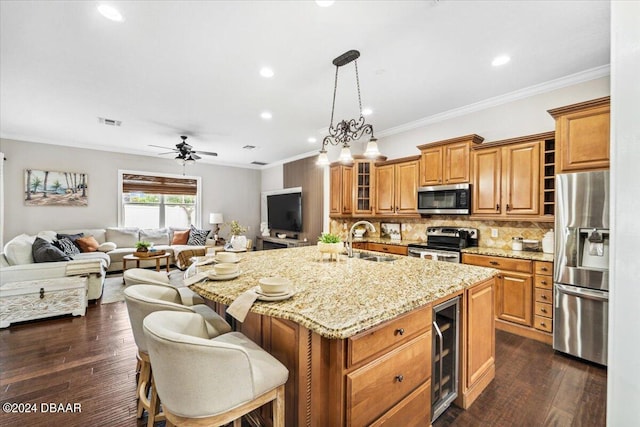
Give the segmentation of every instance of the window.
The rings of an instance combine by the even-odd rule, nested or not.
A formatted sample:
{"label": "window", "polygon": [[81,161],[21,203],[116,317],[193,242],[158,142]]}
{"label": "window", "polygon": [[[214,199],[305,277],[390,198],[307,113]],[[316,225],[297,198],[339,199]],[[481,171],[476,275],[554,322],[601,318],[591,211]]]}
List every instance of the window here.
{"label": "window", "polygon": [[200,178],[169,175],[151,175],[139,172],[120,171],[120,195],[121,205],[119,223],[121,227],[160,228],[165,227],[188,228],[190,224],[200,225]]}

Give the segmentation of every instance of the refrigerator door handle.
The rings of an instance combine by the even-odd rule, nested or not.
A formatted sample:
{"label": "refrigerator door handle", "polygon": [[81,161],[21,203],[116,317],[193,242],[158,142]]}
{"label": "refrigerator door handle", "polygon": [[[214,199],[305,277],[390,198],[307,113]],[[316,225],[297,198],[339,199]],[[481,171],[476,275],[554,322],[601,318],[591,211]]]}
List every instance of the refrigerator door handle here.
{"label": "refrigerator door handle", "polygon": [[600,301],[608,301],[608,292],[588,289],[582,288],[566,285],[556,283],[555,285],[558,290],[563,293],[568,295]]}

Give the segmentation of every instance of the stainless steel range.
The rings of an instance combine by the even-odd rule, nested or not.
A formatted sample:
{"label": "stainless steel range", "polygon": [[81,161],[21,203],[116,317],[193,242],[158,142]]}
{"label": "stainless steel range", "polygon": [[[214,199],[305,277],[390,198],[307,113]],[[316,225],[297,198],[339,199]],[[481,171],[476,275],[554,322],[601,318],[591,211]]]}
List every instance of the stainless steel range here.
{"label": "stainless steel range", "polygon": [[467,247],[478,246],[478,230],[474,228],[455,227],[447,226],[427,227],[427,243],[423,244],[408,244],[408,251],[409,256],[448,262],[460,263],[461,255],[461,250]]}

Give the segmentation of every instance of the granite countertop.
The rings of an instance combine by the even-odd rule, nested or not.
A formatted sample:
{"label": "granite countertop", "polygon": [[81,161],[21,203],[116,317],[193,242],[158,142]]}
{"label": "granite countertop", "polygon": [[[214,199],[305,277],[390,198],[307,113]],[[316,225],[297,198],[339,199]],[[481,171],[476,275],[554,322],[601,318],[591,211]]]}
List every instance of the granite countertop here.
{"label": "granite countertop", "polygon": [[[254,302],[251,312],[291,320],[327,338],[334,339],[348,338],[364,330],[443,297],[454,294],[474,284],[489,279],[498,272],[494,269],[400,256],[393,262],[375,262],[342,256],[338,262],[322,258],[316,246],[243,253],[240,263],[241,274],[238,278],[227,281],[216,281],[208,280],[191,285],[191,289],[208,299],[227,305],[231,304],[241,293],[258,285],[258,280],[263,277],[280,276],[290,279],[294,285],[296,294],[287,300],[275,302]],[[197,267],[201,271],[212,268],[212,265]]]}
{"label": "granite countertop", "polygon": [[468,248],[462,249],[462,253],[485,255],[529,260],[553,262],[554,260],[554,255],[547,253],[531,251],[515,251],[496,248],[480,247],[470,247]]}

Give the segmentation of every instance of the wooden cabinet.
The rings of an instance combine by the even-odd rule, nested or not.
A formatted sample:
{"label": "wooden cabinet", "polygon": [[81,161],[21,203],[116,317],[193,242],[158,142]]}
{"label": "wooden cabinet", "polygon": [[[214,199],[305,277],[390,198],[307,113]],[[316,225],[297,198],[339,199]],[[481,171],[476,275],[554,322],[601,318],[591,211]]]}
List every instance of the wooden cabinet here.
{"label": "wooden cabinet", "polygon": [[553,315],[553,280],[552,276],[553,268],[553,262],[534,261],[534,268],[535,272],[534,281],[535,291],[534,314],[534,327],[539,330],[550,333],[552,333]]}
{"label": "wooden cabinet", "polygon": [[461,358],[461,371],[459,381],[459,396],[455,403],[465,409],[469,407],[495,376],[495,351],[494,290],[495,279],[491,279],[485,282],[466,289],[464,293],[462,307],[461,342],[462,350],[459,354]]}
{"label": "wooden cabinet", "polygon": [[377,243],[369,242],[371,243],[367,243],[366,248],[368,250],[387,253],[408,256],[408,247],[400,245]]}
{"label": "wooden cabinet", "polygon": [[353,210],[353,165],[333,164],[330,167],[330,208],[329,212],[331,216],[350,215]]}
{"label": "wooden cabinet", "polygon": [[556,166],[556,173],[573,172],[588,170],[609,168],[610,160],[610,97],[596,99],[547,111],[556,119],[556,139],[558,159]]}
{"label": "wooden cabinet", "polygon": [[461,137],[418,146],[421,152],[420,163],[420,178],[419,182],[420,186],[426,186],[446,184],[465,183],[470,181],[470,148],[472,143],[479,143],[483,141],[483,138],[477,135],[469,135]]}
{"label": "wooden cabinet", "polygon": [[552,292],[552,263],[547,262],[472,254],[463,254],[462,263],[500,269],[500,274],[496,277],[495,298],[495,306],[496,328],[551,344]]}
{"label": "wooden cabinet", "polygon": [[395,215],[410,215],[417,216],[417,192],[419,172],[419,156],[414,156],[388,162],[376,163],[375,172],[376,191],[375,192],[375,213],[382,216]]}
{"label": "wooden cabinet", "polygon": [[[554,154],[550,144],[552,133],[544,133],[492,143],[484,147],[472,151],[472,207],[472,213],[476,218],[509,219],[545,219],[549,221],[553,220],[553,174],[547,176],[543,161],[549,159],[552,163]],[[549,188],[547,192],[541,190],[541,188]],[[550,198],[549,202],[545,203],[546,198]],[[540,209],[544,202],[545,209]]]}

